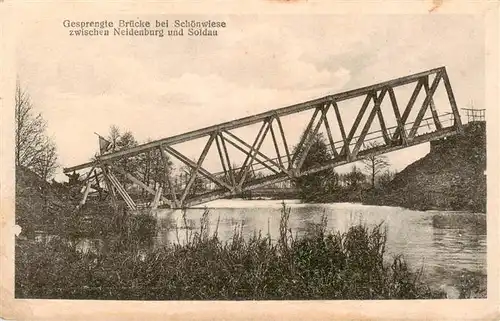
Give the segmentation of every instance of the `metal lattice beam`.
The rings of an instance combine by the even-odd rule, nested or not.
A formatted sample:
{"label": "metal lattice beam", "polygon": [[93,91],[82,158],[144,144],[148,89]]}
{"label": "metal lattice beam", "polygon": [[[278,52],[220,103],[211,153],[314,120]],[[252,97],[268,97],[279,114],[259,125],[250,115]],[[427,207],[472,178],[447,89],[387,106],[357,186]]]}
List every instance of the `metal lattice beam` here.
{"label": "metal lattice beam", "polygon": [[[159,148],[165,172],[162,180],[170,192],[161,197],[163,205],[171,207],[184,207],[227,196],[236,195],[242,192],[349,163],[376,154],[385,153],[432,140],[453,135],[462,131],[462,125],[453,92],[445,68],[441,67],[424,72],[329,96],[212,126],[140,145],[132,148],[98,156],[96,161],[86,163],[64,169],[66,173],[93,167],[102,168],[107,187],[114,196],[115,188],[130,207],[135,207],[130,197],[109,169],[113,168],[153,195],[158,195],[157,191],[150,188],[149,183],[139,181],[130,173],[117,167],[116,163],[137,155]],[[325,132],[331,152],[331,161],[301,170],[316,136],[322,128]],[[311,109],[312,114],[306,121],[303,133],[297,145],[292,147],[282,124],[282,118]],[[189,177],[183,189],[172,182],[172,175],[167,159],[170,155],[190,168]],[[208,139],[195,162],[172,146],[201,138]],[[346,126],[339,102],[359,97],[364,99],[357,110],[349,109],[355,112],[354,122],[350,126]],[[440,83],[444,84],[449,105],[447,112],[439,115],[434,97]],[[256,124],[260,124],[259,133],[249,142],[231,131]],[[210,171],[202,166],[211,149],[217,152],[216,156],[222,169],[220,173]],[[214,189],[197,194],[192,190],[197,178],[204,178],[216,185]],[[406,104],[397,98],[395,87],[414,86],[411,96]],[[227,143],[243,154],[245,159],[238,169],[231,163],[232,155],[228,150]],[[366,148],[367,144],[375,134],[382,140],[381,146]],[[421,128],[428,122],[434,123],[433,131],[422,133]],[[266,138],[272,145],[271,151],[265,151],[262,147]],[[442,117],[452,117],[453,124],[445,127]],[[384,99],[390,103],[389,111],[382,109],[381,105]],[[247,174],[255,170],[258,174],[265,170],[270,174],[261,176]],[[376,116],[380,130],[371,131]],[[421,105],[416,104],[419,94],[426,95]],[[410,119],[411,110],[419,111],[414,119]],[[432,117],[424,118],[429,109]],[[429,87],[430,76],[435,77]],[[388,119],[395,119],[395,123],[391,124]],[[401,114],[400,105],[405,107]]]}

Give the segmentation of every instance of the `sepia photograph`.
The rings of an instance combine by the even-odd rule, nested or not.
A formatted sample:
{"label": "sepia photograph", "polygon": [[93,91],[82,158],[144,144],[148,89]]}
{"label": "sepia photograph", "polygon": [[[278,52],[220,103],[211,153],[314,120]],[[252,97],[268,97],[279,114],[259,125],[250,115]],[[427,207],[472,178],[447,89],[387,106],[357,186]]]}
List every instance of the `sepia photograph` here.
{"label": "sepia photograph", "polygon": [[487,253],[491,250],[488,235],[491,195],[488,182],[492,177],[487,131],[496,116],[486,94],[488,68],[485,14],[434,14],[432,6],[427,14],[277,14],[99,13],[56,16],[33,15],[17,29],[12,107],[2,102],[14,115],[12,139],[15,226],[13,268],[13,299],[156,301],[299,301],[378,300],[470,301],[491,299]]}

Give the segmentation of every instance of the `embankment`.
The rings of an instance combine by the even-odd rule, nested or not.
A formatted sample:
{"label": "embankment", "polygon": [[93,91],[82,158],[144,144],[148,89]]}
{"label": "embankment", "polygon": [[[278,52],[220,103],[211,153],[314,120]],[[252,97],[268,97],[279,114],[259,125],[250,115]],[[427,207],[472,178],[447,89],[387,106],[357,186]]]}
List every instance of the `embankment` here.
{"label": "embankment", "polygon": [[384,190],[376,191],[373,196],[367,203],[379,205],[389,205],[424,210],[430,209],[451,210],[462,210],[486,213],[486,122],[473,122],[465,125],[463,134],[432,142],[430,152],[424,157],[413,163],[397,174]]}

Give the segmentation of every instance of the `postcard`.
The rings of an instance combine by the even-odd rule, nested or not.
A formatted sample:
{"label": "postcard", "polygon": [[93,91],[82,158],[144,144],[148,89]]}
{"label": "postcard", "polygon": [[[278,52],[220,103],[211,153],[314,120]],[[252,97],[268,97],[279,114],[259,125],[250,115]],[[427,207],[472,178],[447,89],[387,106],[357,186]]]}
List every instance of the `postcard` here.
{"label": "postcard", "polygon": [[143,319],[202,320],[326,320],[495,320],[499,319],[498,238],[498,38],[498,4],[490,2],[442,1],[364,1],[354,2],[270,1],[182,3],[167,2],[133,3],[50,2],[0,3],[3,24],[0,102],[2,106],[1,199],[2,229],[2,317],[11,320]]}

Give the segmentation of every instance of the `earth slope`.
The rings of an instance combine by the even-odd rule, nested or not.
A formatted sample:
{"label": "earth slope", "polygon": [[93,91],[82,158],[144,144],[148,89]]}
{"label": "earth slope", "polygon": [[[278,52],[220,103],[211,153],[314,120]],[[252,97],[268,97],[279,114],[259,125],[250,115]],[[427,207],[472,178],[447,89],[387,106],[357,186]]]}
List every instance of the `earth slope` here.
{"label": "earth slope", "polygon": [[473,122],[465,125],[463,134],[432,142],[429,154],[413,163],[397,174],[386,190],[378,198],[377,203],[420,209],[466,210],[480,212],[486,212],[486,122]]}

